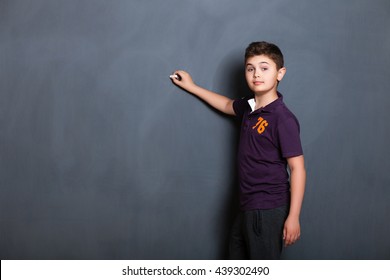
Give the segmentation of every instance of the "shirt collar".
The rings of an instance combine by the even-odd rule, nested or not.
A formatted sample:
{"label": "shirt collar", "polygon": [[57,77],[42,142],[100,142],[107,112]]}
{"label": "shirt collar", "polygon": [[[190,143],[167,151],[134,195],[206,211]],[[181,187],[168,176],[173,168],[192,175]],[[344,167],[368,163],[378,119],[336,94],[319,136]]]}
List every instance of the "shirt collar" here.
{"label": "shirt collar", "polygon": [[[283,95],[279,92],[277,92],[278,96],[278,99],[277,99],[264,107],[257,109],[259,110],[268,112],[272,112],[276,107],[283,103]],[[256,99],[252,98],[247,101],[251,109],[251,113],[254,112],[255,106],[256,105],[255,100]]]}

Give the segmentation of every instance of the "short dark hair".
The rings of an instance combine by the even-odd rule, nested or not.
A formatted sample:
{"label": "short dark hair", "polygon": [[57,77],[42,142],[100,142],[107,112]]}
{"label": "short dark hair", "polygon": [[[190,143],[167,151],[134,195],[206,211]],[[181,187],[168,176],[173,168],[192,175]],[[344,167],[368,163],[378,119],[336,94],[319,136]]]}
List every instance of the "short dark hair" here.
{"label": "short dark hair", "polygon": [[261,42],[253,42],[246,48],[245,55],[245,60],[246,62],[248,58],[259,55],[263,55],[267,56],[274,61],[276,65],[278,70],[284,66],[284,60],[283,55],[279,47],[274,44],[263,41],[259,41]]}

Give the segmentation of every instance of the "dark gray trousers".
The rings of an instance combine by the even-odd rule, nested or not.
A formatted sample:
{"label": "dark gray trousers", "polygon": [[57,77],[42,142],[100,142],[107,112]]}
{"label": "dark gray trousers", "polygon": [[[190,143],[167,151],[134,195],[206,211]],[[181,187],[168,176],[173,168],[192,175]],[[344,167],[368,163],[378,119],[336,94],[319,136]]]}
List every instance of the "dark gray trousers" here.
{"label": "dark gray trousers", "polygon": [[229,248],[229,259],[262,259],[267,260],[280,259],[283,247],[283,233],[284,223],[288,215],[289,210],[289,206],[287,205],[278,208],[263,210],[255,210],[240,212],[236,219],[231,232]]}

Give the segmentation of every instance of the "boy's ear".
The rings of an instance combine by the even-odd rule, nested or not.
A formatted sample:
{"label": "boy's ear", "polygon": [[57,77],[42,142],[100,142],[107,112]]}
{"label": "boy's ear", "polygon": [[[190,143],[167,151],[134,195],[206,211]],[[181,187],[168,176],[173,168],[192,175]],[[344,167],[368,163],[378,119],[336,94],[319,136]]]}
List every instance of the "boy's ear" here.
{"label": "boy's ear", "polygon": [[280,82],[283,78],[286,72],[286,68],[284,67],[280,68],[278,71],[277,80]]}

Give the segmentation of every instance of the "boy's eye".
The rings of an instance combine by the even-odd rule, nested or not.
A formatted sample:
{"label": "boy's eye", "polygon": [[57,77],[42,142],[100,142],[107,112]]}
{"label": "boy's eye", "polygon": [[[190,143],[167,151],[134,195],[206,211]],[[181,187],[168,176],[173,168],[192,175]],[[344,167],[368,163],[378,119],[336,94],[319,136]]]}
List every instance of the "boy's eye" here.
{"label": "boy's eye", "polygon": [[264,67],[260,69],[263,71],[265,71],[269,69],[265,67]]}
{"label": "boy's eye", "polygon": [[247,68],[248,73],[249,72],[251,72],[255,69],[251,68]]}

